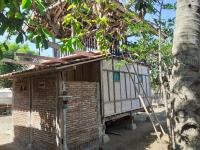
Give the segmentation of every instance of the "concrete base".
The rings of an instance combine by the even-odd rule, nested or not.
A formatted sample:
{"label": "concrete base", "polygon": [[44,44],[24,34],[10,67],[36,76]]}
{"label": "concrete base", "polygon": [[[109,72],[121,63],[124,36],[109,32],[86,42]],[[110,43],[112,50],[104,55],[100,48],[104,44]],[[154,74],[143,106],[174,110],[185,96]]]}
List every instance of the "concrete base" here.
{"label": "concrete base", "polygon": [[122,119],[118,125],[119,127],[130,130],[135,130],[137,127],[135,122],[134,121],[133,117],[129,117],[131,118],[127,118],[123,120]]}
{"label": "concrete base", "polygon": [[103,142],[104,144],[109,142],[110,141],[110,137],[106,134],[104,134],[103,137]]}
{"label": "concrete base", "polygon": [[129,130],[135,130],[137,127],[135,123],[129,123],[125,125],[125,128]]}
{"label": "concrete base", "polygon": [[145,112],[141,112],[134,115],[134,117],[135,121],[140,122],[144,122],[148,121],[148,116]]}
{"label": "concrete base", "polygon": [[32,148],[32,144],[28,144],[27,149],[27,150],[31,150]]}
{"label": "concrete base", "polygon": [[99,132],[99,137],[102,137],[105,133],[105,127],[106,129],[105,125],[101,124],[98,126]]}

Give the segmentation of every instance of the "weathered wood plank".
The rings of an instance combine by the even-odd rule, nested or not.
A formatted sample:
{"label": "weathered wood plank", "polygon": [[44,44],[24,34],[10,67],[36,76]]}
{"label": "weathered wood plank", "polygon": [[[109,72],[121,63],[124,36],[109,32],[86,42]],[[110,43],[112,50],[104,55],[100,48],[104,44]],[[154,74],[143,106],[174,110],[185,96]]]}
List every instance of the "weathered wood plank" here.
{"label": "weathered wood plank", "polygon": [[115,85],[115,96],[116,100],[119,100],[121,98],[120,91],[120,82],[116,82],[114,83]]}
{"label": "weathered wood plank", "polygon": [[132,100],[132,108],[133,110],[141,108],[139,99],[135,99],[137,100]]}
{"label": "weathered wood plank", "polygon": [[109,101],[109,96],[108,85],[107,72],[108,71],[103,71],[102,75],[103,77],[102,76],[103,82],[103,90],[102,88],[103,92],[103,97],[105,102],[108,101]]}
{"label": "weathered wood plank", "polygon": [[[148,72],[148,67],[138,64],[134,64],[135,70],[131,64],[128,65],[130,70],[131,70],[131,74],[133,78],[136,82],[136,86],[133,82],[130,81],[130,77],[126,68],[126,66],[122,66],[121,68],[116,67],[116,63],[120,62],[118,61],[120,60],[114,60],[114,71],[119,71],[120,73],[120,82],[114,81],[114,87],[113,84],[113,71],[112,64],[111,60],[104,60],[103,66],[103,70],[102,71],[104,75],[103,76],[103,80],[106,84],[103,88],[103,92],[104,102],[105,112],[106,116],[110,116],[122,113],[128,112],[132,110],[141,109],[141,105],[139,99],[138,100],[138,95],[136,91],[136,87],[139,89],[141,94],[144,95],[142,88],[138,84],[138,79],[136,76],[139,72],[142,79],[143,77],[143,81],[141,78],[142,83],[144,86],[145,92],[149,93],[150,86],[149,82],[147,83]],[[115,97],[116,101],[114,103],[114,98],[113,94],[115,93]],[[108,101],[108,100],[110,96],[110,101]]]}
{"label": "weathered wood plank", "polygon": [[39,63],[32,62],[28,61],[18,61],[10,59],[4,58],[2,61],[2,62],[15,64],[26,65],[30,65],[41,66],[45,66],[43,64]]}
{"label": "weathered wood plank", "polygon": [[109,72],[109,87],[110,91],[109,89],[110,95],[110,101],[114,101],[114,93],[113,80],[113,72]]}
{"label": "weathered wood plank", "polygon": [[[130,81],[131,87],[131,98],[135,98],[136,97],[135,92],[136,94],[135,89],[135,84],[134,86],[133,82]],[[132,75],[132,77],[135,81],[134,75]]]}
{"label": "weathered wood plank", "polygon": [[114,103],[108,103],[104,105],[105,115],[105,116],[109,116],[114,114]]}
{"label": "weathered wood plank", "polygon": [[121,113],[121,102],[116,102],[116,113]]}
{"label": "weathered wood plank", "polygon": [[126,99],[126,91],[125,82],[125,78],[124,73],[120,73],[121,87],[121,97],[122,99]]}
{"label": "weathered wood plank", "polygon": [[125,112],[130,111],[132,106],[131,105],[131,101],[123,101],[122,104],[122,112]]}
{"label": "weathered wood plank", "polygon": [[130,78],[127,72],[125,76],[126,78],[126,87],[127,97],[128,99],[131,98],[131,92],[130,89],[131,91],[130,82]]}
{"label": "weathered wood plank", "polygon": [[29,58],[33,58],[47,60],[59,60],[51,57],[41,56],[29,54],[20,53],[16,53],[14,54],[18,57]]}

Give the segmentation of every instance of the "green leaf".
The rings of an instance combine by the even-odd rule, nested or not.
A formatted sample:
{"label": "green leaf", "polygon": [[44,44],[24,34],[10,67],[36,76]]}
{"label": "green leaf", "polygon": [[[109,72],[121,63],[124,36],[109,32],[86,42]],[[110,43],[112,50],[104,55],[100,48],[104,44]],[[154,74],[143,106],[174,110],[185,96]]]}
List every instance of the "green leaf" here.
{"label": "green leaf", "polygon": [[22,0],[22,1],[21,5],[22,9],[30,9],[30,8],[32,4],[32,0]]}
{"label": "green leaf", "polygon": [[3,59],[3,52],[1,48],[0,49],[0,59]]}
{"label": "green leaf", "polygon": [[5,3],[4,0],[0,0],[0,10],[1,12],[4,8]]}
{"label": "green leaf", "polygon": [[42,38],[42,46],[46,49],[48,49],[48,41],[44,38]]}
{"label": "green leaf", "polygon": [[9,49],[8,45],[4,42],[3,44],[4,48],[8,51]]}
{"label": "green leaf", "polygon": [[36,48],[40,48],[41,38],[42,37],[38,35],[35,37],[36,47]]}
{"label": "green leaf", "polygon": [[72,5],[69,5],[67,9],[68,11],[72,9],[73,7],[74,9],[74,4],[70,4]]}
{"label": "green leaf", "polygon": [[67,39],[64,39],[63,43],[64,41],[64,43],[61,47],[61,51],[64,52],[74,52],[74,50],[73,45],[77,43],[76,42],[77,38],[71,38]]}
{"label": "green leaf", "polygon": [[41,0],[35,0],[36,7],[37,7],[41,14],[41,15],[45,15],[44,14],[46,10],[46,9]]}
{"label": "green leaf", "polygon": [[16,39],[16,43],[23,43],[24,39],[23,38],[23,33],[19,33]]}
{"label": "green leaf", "polygon": [[176,6],[172,4],[168,3],[169,4],[164,4],[163,7],[163,9],[176,9]]}
{"label": "green leaf", "polygon": [[102,17],[100,18],[98,19],[100,20],[98,20],[100,24],[107,26],[109,26],[108,22],[108,18]]}
{"label": "green leaf", "polygon": [[64,18],[64,23],[67,25],[71,24],[72,20],[74,19],[72,15],[71,14],[67,14]]}
{"label": "green leaf", "polygon": [[46,28],[42,28],[42,32],[45,36],[46,38],[51,37],[52,37],[52,35]]}
{"label": "green leaf", "polygon": [[75,44],[76,40],[76,38],[72,38],[70,39],[72,44]]}
{"label": "green leaf", "polygon": [[18,11],[15,15],[15,18],[20,19],[24,18],[23,17],[23,15],[19,12]]}
{"label": "green leaf", "polygon": [[3,35],[7,29],[8,27],[5,21],[1,26],[0,29],[0,35]]}
{"label": "green leaf", "polygon": [[34,33],[32,32],[31,31],[28,35],[28,39],[30,40],[34,39],[33,36],[34,38]]}
{"label": "green leaf", "polygon": [[6,22],[7,18],[6,17],[3,13],[0,13],[0,22]]}
{"label": "green leaf", "polygon": [[77,46],[80,50],[81,49],[85,46],[81,43],[80,39],[78,43],[77,42]]}

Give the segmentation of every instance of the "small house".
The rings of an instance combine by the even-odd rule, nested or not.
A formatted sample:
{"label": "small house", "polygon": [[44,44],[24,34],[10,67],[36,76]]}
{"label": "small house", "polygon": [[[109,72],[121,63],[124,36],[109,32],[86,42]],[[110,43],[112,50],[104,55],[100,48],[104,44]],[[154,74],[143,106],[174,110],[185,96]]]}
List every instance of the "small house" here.
{"label": "small house", "polygon": [[[151,91],[149,69],[147,65],[140,63],[121,65],[120,61],[121,57],[120,43],[128,41],[118,41],[116,34],[112,31],[113,35],[110,40],[113,44],[108,51],[109,55],[105,55],[97,51],[99,48],[98,42],[95,37],[95,33],[92,32],[81,40],[84,46],[81,52],[77,50],[75,54],[65,53],[64,56],[57,50],[59,46],[56,41],[47,43],[50,47],[54,48],[54,56],[59,58],[50,58],[39,56],[37,58],[47,60],[41,63],[35,62],[17,62],[9,60],[10,63],[31,64],[35,66],[23,71],[15,72],[0,76],[2,78],[9,78],[13,80],[13,108],[14,142],[26,148],[32,148],[38,150],[53,150],[94,149],[99,147],[99,144],[103,142],[103,137],[105,133],[106,122],[127,116],[131,116],[132,112],[143,110],[143,108],[138,97],[140,94],[143,98],[147,107],[152,103],[146,99],[151,99]],[[57,38],[60,39],[72,36],[71,27],[68,29],[63,28],[60,23],[68,12],[67,6],[70,5],[64,0],[60,0],[53,4],[49,1],[44,1],[49,6],[46,12],[46,17],[36,19]],[[114,0],[118,6],[113,10],[108,10],[112,12],[107,15],[114,27],[107,31],[108,33],[115,28],[119,21],[119,18],[124,16],[125,11],[123,6],[118,0]],[[132,21],[136,23],[140,21],[136,16]],[[148,24],[153,30],[153,32],[158,33],[154,27]],[[92,31],[96,31],[96,26],[93,26]],[[91,5],[96,5],[92,0]],[[91,18],[93,17],[91,12]]]}
{"label": "small house", "polygon": [[[9,78],[13,80],[13,111],[14,137],[14,142],[26,148],[31,147],[38,150],[73,149],[96,149],[102,141],[102,137],[105,133],[105,123],[113,119],[117,119],[126,116],[130,116],[132,112],[140,111],[143,108],[138,98],[138,94],[135,89],[138,88],[145,101],[144,92],[139,85],[138,78],[140,81],[148,97],[151,98],[151,92],[149,72],[149,67],[140,63],[128,64],[130,75],[125,65],[119,65],[120,59],[112,55],[107,56],[97,51],[91,52],[78,52],[72,55],[59,58],[53,58],[42,63],[35,64],[34,68],[22,71],[10,73],[11,74],[1,75],[2,78]],[[134,80],[135,84],[131,81],[130,73]],[[150,104],[145,100],[146,106]],[[137,74],[139,78],[136,77]]]}

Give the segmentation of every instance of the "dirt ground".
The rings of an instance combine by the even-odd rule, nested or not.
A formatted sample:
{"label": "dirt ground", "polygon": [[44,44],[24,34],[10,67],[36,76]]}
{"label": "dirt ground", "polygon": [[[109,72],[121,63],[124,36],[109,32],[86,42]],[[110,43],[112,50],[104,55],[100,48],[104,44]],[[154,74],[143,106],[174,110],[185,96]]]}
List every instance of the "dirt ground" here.
{"label": "dirt ground", "polygon": [[[116,125],[111,126],[108,130],[114,133],[116,133],[119,135],[112,134],[108,134],[110,141],[105,145],[105,149],[108,150],[159,150],[161,149],[161,145],[157,139],[157,137],[153,129],[152,125],[147,116],[146,113],[142,112],[135,115],[134,123],[136,123],[137,128],[134,130],[126,129],[119,127]],[[162,123],[161,123],[166,132],[167,131],[166,126],[165,119],[165,115],[164,108],[162,107],[160,108],[154,108],[158,118]],[[169,140],[167,135],[166,135],[162,137],[162,148],[163,150],[167,150],[168,142]]]}
{"label": "dirt ground", "polygon": [[10,116],[0,116],[0,150],[12,150],[13,148],[13,143],[12,145],[13,140],[12,123],[12,117]]}
{"label": "dirt ground", "polygon": [[[154,132],[153,128],[150,122],[147,118],[146,114],[142,112],[134,115],[135,116],[134,123],[136,123],[137,128],[134,130],[126,129],[120,126],[116,125],[112,125],[108,128],[108,132],[115,133],[113,134],[108,134],[109,139],[110,139],[108,143],[105,144],[104,149],[107,150],[159,150],[162,148],[161,147]],[[12,118],[11,116],[0,116],[0,150],[21,150],[19,146],[17,146],[13,145]],[[164,108],[155,108],[155,110],[157,114],[160,121],[162,121],[163,125],[166,129]],[[167,136],[163,136],[162,139],[162,144],[163,150],[167,150],[168,141],[169,141]]]}

